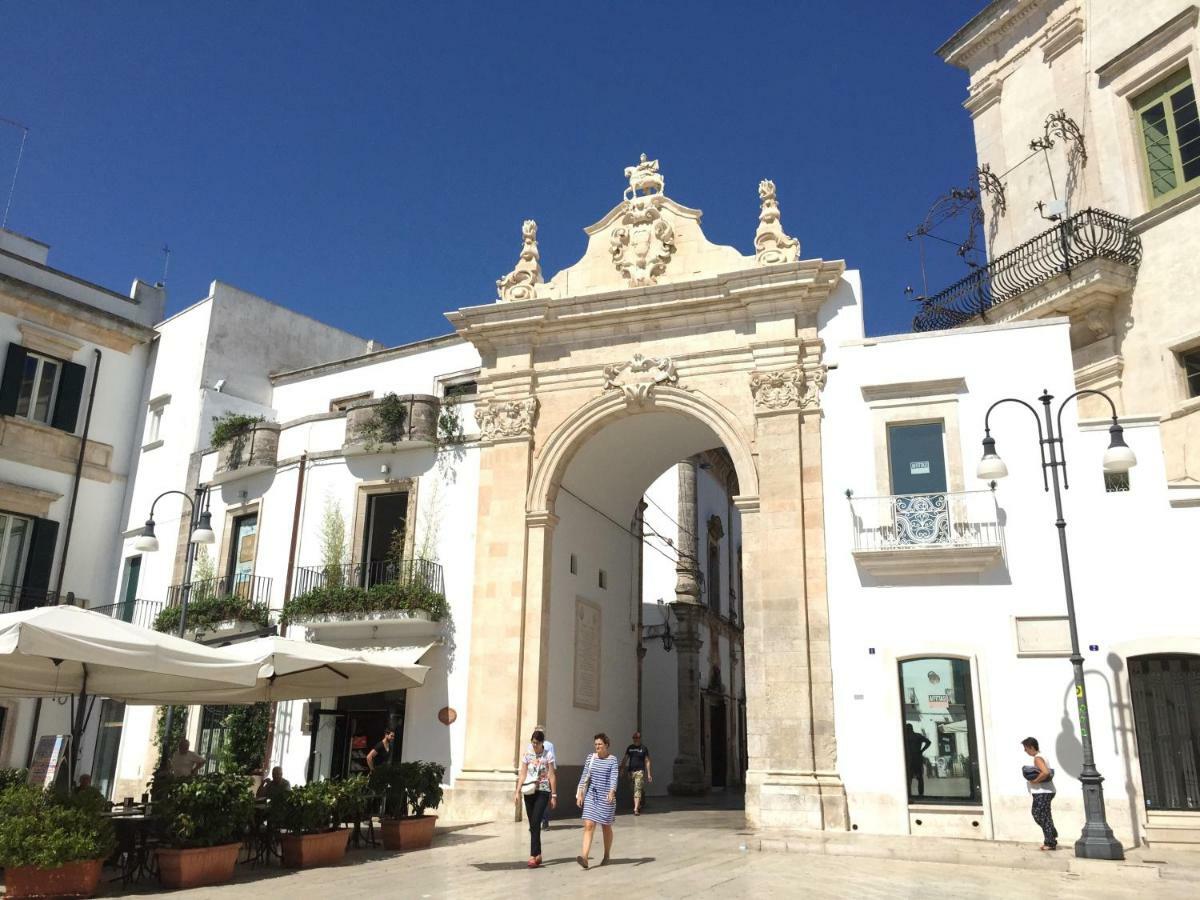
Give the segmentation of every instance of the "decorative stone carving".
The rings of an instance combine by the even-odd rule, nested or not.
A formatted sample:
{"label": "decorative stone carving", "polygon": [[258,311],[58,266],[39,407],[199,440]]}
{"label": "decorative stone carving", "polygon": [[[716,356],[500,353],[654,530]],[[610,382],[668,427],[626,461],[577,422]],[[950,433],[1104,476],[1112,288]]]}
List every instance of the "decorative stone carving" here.
{"label": "decorative stone carving", "polygon": [[532,396],[520,400],[504,401],[484,401],[476,406],[475,417],[480,429],[481,439],[488,440],[529,437],[532,433],[538,407],[538,399]]}
{"label": "decorative stone carving", "polygon": [[534,220],[527,220],[523,223],[522,232],[523,243],[515,269],[496,282],[499,299],[503,301],[517,301],[530,299],[535,296],[535,286],[543,283],[538,246],[536,241],[537,225]]}
{"label": "decorative stone carving", "polygon": [[678,376],[673,360],[666,358],[657,359],[645,357],[637,352],[628,363],[607,365],[604,369],[604,390],[619,389],[623,391],[627,404],[634,406],[653,404],[655,387],[659,384],[677,384]]}
{"label": "decorative stone carving", "polygon": [[759,222],[755,237],[756,259],[760,265],[765,265],[792,262],[797,259],[801,245],[798,240],[785,234],[780,221],[780,211],[774,182],[768,179],[759,182],[758,191],[761,203]]}
{"label": "decorative stone carving", "polygon": [[750,379],[750,388],[754,401],[756,412],[778,411],[792,409],[819,408],[820,393],[825,383],[825,368],[806,370],[799,366],[789,369],[765,372],[753,372]]}
{"label": "decorative stone carving", "polygon": [[615,266],[631,287],[656,283],[658,276],[663,273],[676,250],[673,227],[661,216],[662,194],[654,194],[626,199],[624,211],[611,233],[609,249]]}
{"label": "decorative stone carving", "polygon": [[625,168],[624,173],[629,182],[629,186],[625,192],[625,200],[631,201],[640,194],[645,195],[652,192],[661,194],[664,190],[664,179],[659,170],[659,160],[648,160],[646,154],[642,153],[638,164]]}

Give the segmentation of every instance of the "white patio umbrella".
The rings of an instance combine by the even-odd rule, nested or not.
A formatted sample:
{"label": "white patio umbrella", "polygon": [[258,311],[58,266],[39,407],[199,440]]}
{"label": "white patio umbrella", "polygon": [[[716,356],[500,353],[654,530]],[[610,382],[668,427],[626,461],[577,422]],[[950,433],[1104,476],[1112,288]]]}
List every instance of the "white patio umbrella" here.
{"label": "white patio umbrella", "polygon": [[189,688],[166,696],[173,703],[233,704],[337,697],[419,687],[430,668],[417,662],[433,645],[428,644],[379,650],[352,650],[274,636],[266,636],[221,647],[222,652],[258,666],[258,677],[253,687],[223,686]]}
{"label": "white patio umbrella", "polygon": [[0,697],[48,697],[87,693],[135,704],[158,705],[182,692],[202,688],[210,689],[254,686],[260,667],[253,661],[224,649],[212,648],[72,606],[53,606],[0,614]]}
{"label": "white patio umbrella", "polygon": [[0,697],[29,697],[78,696],[78,705],[72,720],[72,744],[68,762],[72,781],[80,737],[86,724],[87,695],[102,696],[132,704],[162,704],[177,693],[195,690],[253,686],[258,678],[259,664],[247,659],[72,606],[53,606],[0,614]]}

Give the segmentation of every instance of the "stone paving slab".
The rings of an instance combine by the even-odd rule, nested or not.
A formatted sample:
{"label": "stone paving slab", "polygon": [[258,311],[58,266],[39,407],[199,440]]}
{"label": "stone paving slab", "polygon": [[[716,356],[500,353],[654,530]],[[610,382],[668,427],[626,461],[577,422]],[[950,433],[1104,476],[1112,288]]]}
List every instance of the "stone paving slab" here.
{"label": "stone paving slab", "polygon": [[[1029,898],[1195,898],[1197,884],[1163,878],[1152,883],[1139,879],[1114,878],[1111,869],[1078,873],[1020,866],[980,865],[856,857],[803,852],[763,853],[751,851],[739,812],[686,810],[617,818],[613,859],[608,866],[582,871],[575,862],[582,832],[578,821],[558,822],[544,836],[544,867],[535,871],[527,870],[528,834],[523,823],[494,823],[439,833],[431,850],[399,854],[370,850],[350,852],[343,866],[295,872],[241,866],[235,884],[171,894],[181,900],[298,900],[310,897],[478,898],[620,896],[677,898],[778,897],[833,898],[897,898],[972,900],[1009,897]],[[149,885],[136,894],[153,893]],[[106,896],[123,896],[112,889]]]}

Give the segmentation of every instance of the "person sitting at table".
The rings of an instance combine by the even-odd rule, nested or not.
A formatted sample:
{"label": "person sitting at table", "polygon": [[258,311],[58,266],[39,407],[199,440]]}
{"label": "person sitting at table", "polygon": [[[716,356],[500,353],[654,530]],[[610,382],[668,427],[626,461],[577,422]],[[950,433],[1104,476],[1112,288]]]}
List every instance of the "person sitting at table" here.
{"label": "person sitting at table", "polygon": [[205,758],[201,755],[191,751],[189,742],[186,738],[180,740],[177,752],[170,757],[168,766],[171,775],[178,778],[185,778],[193,776],[206,764]]}
{"label": "person sitting at table", "polygon": [[259,788],[256,795],[258,799],[273,799],[281,794],[290,788],[290,783],[282,777],[282,770],[280,766],[272,767],[270,779],[264,780]]}

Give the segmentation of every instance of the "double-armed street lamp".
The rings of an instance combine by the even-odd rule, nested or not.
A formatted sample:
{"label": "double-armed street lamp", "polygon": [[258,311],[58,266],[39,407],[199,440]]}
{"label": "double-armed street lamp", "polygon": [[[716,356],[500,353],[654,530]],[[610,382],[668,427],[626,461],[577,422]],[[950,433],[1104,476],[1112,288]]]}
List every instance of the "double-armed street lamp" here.
{"label": "double-armed street lamp", "polygon": [[[196,499],[181,490],[168,490],[156,497],[152,504],[149,516],[134,544],[135,549],[142,552],[157,552],[160,546],[155,533],[154,509],[158,501],[169,495],[179,495],[188,502],[189,522],[193,527],[188,542],[193,545],[211,545],[215,543],[215,536],[211,526],[211,514],[205,501],[204,509],[198,509]],[[182,638],[186,630],[187,608],[190,591],[191,568],[194,557],[193,549],[189,548],[186,561],[184,579],[180,600],[180,613],[177,634]],[[162,767],[166,766],[171,752],[170,741],[172,727],[173,705],[168,705],[166,709],[162,753]]]}
{"label": "double-armed street lamp", "polygon": [[1071,645],[1071,657],[1083,756],[1080,778],[1083,789],[1085,822],[1081,836],[1075,844],[1075,856],[1093,859],[1119,860],[1124,858],[1123,849],[1106,821],[1102,787],[1103,779],[1095,766],[1082,657],[1079,644],[1059,477],[1062,469],[1062,488],[1069,488],[1062,431],[1062,412],[1068,402],[1081,396],[1092,395],[1103,397],[1111,408],[1110,444],[1104,454],[1102,466],[1105,474],[1125,474],[1136,464],[1136,457],[1125,441],[1113,401],[1101,391],[1086,389],[1075,392],[1063,400],[1054,416],[1051,411],[1052,396],[1046,391],[1038,398],[1044,407],[1045,429],[1034,406],[1018,398],[1005,398],[991,405],[985,416],[984,454],[976,469],[978,477],[990,482],[1008,475],[1007,467],[996,451],[996,442],[990,434],[990,415],[997,406],[1006,403],[1016,403],[1028,409],[1033,415],[1038,428],[1044,486],[1047,491],[1053,486],[1058,534]]}

